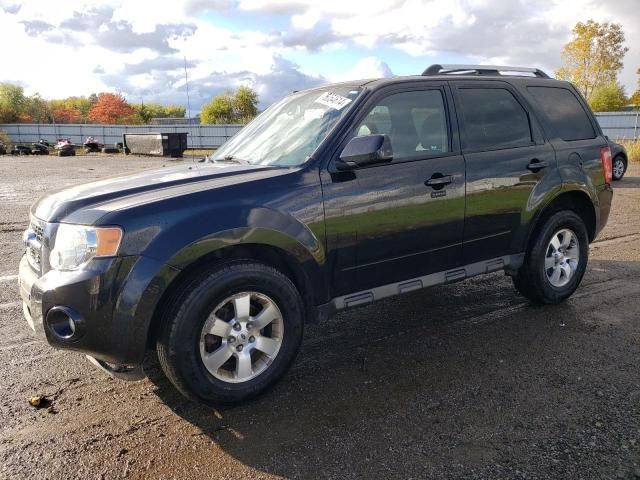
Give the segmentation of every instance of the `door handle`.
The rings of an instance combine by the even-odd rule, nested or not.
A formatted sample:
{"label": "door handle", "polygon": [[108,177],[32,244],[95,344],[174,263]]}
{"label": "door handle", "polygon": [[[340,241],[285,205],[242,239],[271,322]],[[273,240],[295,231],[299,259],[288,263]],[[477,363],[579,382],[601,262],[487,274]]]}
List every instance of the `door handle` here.
{"label": "door handle", "polygon": [[531,171],[535,172],[542,169],[547,167],[548,166],[547,162],[538,160],[539,159],[532,159],[528,165],[527,164],[527,169]]}
{"label": "door handle", "polygon": [[453,176],[449,175],[434,174],[431,178],[425,181],[425,185],[434,188],[441,188],[446,185],[451,184],[453,180]]}

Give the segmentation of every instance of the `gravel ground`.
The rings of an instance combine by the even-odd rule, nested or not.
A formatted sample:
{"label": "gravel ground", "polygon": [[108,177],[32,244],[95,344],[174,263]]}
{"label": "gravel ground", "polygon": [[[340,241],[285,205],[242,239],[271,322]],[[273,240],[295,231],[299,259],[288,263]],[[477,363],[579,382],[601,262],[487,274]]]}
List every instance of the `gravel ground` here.
{"label": "gravel ground", "polygon": [[[33,337],[22,317],[15,276],[22,251],[21,232],[26,227],[28,207],[43,191],[167,163],[163,160],[112,157],[37,158],[0,156],[0,386],[0,479],[168,478],[418,478],[639,479],[640,471],[640,165],[631,165],[625,179],[615,184],[614,208],[607,227],[591,248],[591,260],[581,287],[571,299],[559,306],[533,306],[515,292],[508,277],[494,274],[414,293],[341,314],[324,325],[307,327],[301,354],[289,375],[268,394],[248,404],[226,409],[210,409],[183,400],[157,372],[152,380],[130,383],[113,380],[97,371],[79,354],[57,351]],[[35,394],[54,395],[53,412],[29,406],[28,399]]]}

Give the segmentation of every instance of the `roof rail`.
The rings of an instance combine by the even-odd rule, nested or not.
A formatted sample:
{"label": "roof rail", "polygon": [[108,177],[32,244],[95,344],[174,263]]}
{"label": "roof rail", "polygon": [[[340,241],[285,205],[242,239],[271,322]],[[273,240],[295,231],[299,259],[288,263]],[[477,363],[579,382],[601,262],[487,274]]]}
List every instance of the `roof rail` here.
{"label": "roof rail", "polygon": [[427,76],[451,74],[465,74],[478,75],[499,76],[504,72],[513,73],[511,72],[529,73],[539,78],[551,78],[543,71],[536,68],[507,66],[485,65],[444,64],[433,64],[423,71],[422,76]]}

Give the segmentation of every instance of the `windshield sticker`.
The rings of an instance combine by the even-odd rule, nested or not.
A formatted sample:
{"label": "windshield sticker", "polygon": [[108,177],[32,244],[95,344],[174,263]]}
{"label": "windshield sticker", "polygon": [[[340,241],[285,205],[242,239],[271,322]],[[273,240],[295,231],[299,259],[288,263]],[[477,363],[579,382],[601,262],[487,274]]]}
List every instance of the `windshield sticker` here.
{"label": "windshield sticker", "polygon": [[336,110],[340,110],[350,103],[352,100],[341,95],[329,92],[326,92],[319,97],[315,102],[327,106]]}

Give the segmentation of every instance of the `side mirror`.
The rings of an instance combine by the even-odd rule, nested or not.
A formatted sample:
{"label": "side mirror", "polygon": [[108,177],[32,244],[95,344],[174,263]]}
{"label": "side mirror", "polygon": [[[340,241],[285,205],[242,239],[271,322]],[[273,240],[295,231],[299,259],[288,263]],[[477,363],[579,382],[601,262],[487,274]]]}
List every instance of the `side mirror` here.
{"label": "side mirror", "polygon": [[337,170],[352,170],[363,166],[380,163],[384,163],[392,161],[393,155],[390,141],[388,135],[376,134],[363,136],[355,137],[349,141],[341,153],[339,159],[336,163]]}

